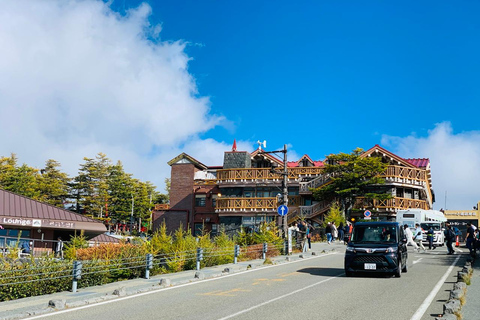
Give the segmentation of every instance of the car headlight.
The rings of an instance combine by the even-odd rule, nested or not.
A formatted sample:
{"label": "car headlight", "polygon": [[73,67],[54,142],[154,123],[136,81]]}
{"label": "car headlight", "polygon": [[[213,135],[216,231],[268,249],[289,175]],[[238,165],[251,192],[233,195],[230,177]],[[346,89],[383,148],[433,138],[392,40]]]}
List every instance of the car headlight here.
{"label": "car headlight", "polygon": [[354,247],[348,246],[346,248],[346,252],[354,252]]}
{"label": "car headlight", "polygon": [[390,247],[386,249],[386,252],[389,253],[393,253],[397,251],[397,248],[394,248]]}

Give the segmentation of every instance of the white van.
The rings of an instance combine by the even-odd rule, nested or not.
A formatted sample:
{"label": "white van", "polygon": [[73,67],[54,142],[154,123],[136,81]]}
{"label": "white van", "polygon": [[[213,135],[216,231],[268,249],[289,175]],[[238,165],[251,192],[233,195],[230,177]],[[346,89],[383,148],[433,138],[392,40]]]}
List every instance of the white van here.
{"label": "white van", "polygon": [[431,226],[433,227],[434,233],[434,239],[433,244],[437,246],[443,246],[445,241],[444,236],[443,229],[444,231],[444,225],[447,220],[442,212],[435,210],[407,209],[409,210],[401,210],[397,211],[396,221],[403,225],[407,224],[413,231],[416,223],[421,224],[420,225],[424,232],[423,237],[423,243],[428,244],[427,236],[427,232]]}

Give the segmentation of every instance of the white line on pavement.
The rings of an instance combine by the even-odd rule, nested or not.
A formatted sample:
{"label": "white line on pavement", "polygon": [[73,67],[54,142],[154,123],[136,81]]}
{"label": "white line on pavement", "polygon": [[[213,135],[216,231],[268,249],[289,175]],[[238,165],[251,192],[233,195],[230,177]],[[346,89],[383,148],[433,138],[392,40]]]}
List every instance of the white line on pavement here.
{"label": "white line on pavement", "polygon": [[460,257],[460,255],[459,255],[447,270],[445,273],[421,305],[417,310],[410,320],[420,320],[432,302],[438,292],[455,266],[458,261]]}
{"label": "white line on pavement", "polygon": [[[29,318],[25,318],[25,320],[30,320],[43,318],[51,316],[55,316],[60,314],[78,311],[79,310],[93,307],[121,301],[130,299],[163,291],[171,290],[183,287],[202,283],[211,281],[215,281],[239,275],[246,273],[253,272],[295,263],[308,261],[308,260],[325,257],[327,256],[336,254],[336,252],[313,256],[306,258],[294,261],[286,262],[276,265],[266,266],[259,268],[252,269],[218,277],[177,285],[171,287],[155,289],[150,291],[140,293],[116,299],[87,305],[70,309],[67,309],[46,314],[35,316]],[[331,279],[327,279],[326,281]],[[312,285],[308,286],[311,287]]]}
{"label": "white line on pavement", "polygon": [[268,304],[287,297],[315,286],[326,282],[344,275],[344,273],[340,274],[326,279],[297,290],[291,292],[286,294],[267,301],[243,310],[225,317],[218,319],[219,320],[224,320],[229,319],[250,311]]}
{"label": "white line on pavement", "polygon": [[420,258],[420,259],[413,261],[413,264],[419,263],[423,258]]}

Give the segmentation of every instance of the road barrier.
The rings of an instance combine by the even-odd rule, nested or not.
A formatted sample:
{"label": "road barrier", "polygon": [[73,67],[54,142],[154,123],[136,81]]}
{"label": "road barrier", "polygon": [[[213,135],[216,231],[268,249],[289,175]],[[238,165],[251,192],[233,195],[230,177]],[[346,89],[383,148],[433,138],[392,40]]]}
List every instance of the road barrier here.
{"label": "road barrier", "polygon": [[[6,263],[0,271],[0,291],[6,287],[29,283],[47,281],[49,286],[57,287],[54,280],[62,280],[64,285],[65,278],[72,277],[71,290],[76,293],[78,287],[85,283],[84,286],[92,285],[94,279],[99,278],[101,274],[110,273],[110,275],[121,275],[122,271],[130,270],[139,276],[143,275],[148,280],[152,270],[158,273],[173,272],[195,268],[199,270],[204,266],[209,266],[217,264],[238,263],[238,259],[247,260],[262,258],[266,260],[267,254],[271,256],[287,253],[284,243],[277,245],[264,243],[247,246],[236,245],[232,247],[218,248],[199,248],[195,250],[154,255],[150,253],[145,256],[132,257],[120,259],[98,260],[82,260],[68,261],[59,259],[45,258],[32,259],[25,261],[19,260],[19,264],[13,263],[8,267]],[[120,276],[112,277],[110,279],[125,279]],[[61,292],[67,288],[58,286]]]}

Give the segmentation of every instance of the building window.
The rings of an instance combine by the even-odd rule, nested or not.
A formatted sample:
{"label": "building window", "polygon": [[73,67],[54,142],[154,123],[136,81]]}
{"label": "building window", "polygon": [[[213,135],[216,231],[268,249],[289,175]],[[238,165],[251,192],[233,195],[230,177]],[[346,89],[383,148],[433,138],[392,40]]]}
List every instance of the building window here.
{"label": "building window", "polygon": [[195,195],[195,206],[198,207],[205,207],[206,205],[206,195]]}

